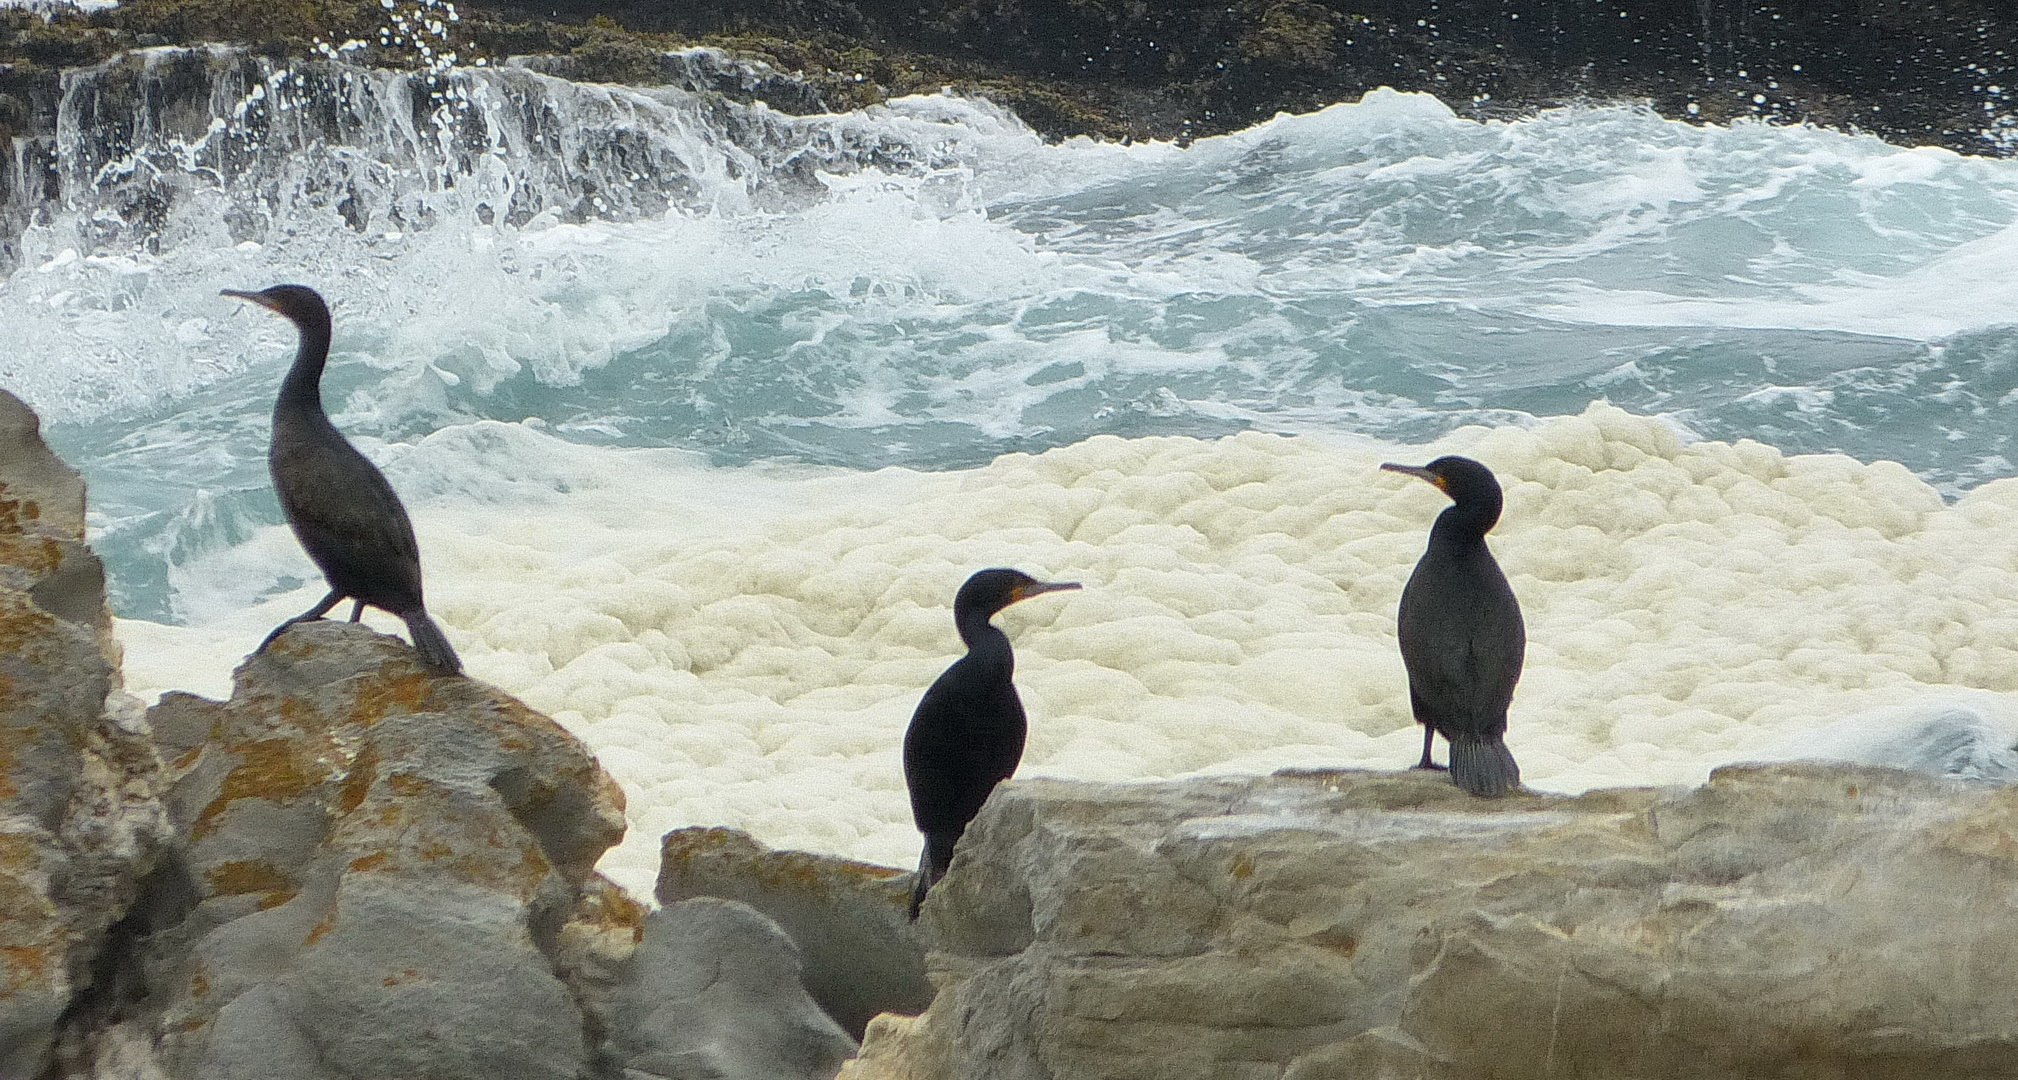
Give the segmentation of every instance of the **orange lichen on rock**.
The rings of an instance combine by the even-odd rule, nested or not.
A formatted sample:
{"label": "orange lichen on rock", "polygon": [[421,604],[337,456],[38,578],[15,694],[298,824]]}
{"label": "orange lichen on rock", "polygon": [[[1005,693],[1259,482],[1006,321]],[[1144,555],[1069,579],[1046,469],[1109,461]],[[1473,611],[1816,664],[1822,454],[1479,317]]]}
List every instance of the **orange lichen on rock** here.
{"label": "orange lichen on rock", "polygon": [[376,779],[379,755],[375,746],[366,743],[356,754],[342,783],[337,804],[339,811],[346,814],[357,810],[364,802],[372,785]]}
{"label": "orange lichen on rock", "polygon": [[389,716],[429,711],[430,699],[439,680],[438,676],[420,670],[395,674],[383,674],[364,682],[348,717],[350,721],[367,727]]}
{"label": "orange lichen on rock", "polygon": [[206,872],[205,879],[214,895],[222,896],[258,893],[264,894],[259,904],[261,910],[278,906],[292,899],[299,891],[296,881],[265,860],[237,860],[224,863]]}
{"label": "orange lichen on rock", "polygon": [[329,777],[300,759],[296,743],[288,739],[275,738],[250,741],[227,748],[241,758],[241,764],[226,775],[219,794],[200,814],[192,830],[192,839],[201,839],[214,827],[216,818],[239,799],[254,798],[286,803],[306,794]]}
{"label": "orange lichen on rock", "polygon": [[10,990],[43,982],[48,974],[49,960],[49,946],[0,946],[0,958],[4,958],[7,971],[6,987]]}

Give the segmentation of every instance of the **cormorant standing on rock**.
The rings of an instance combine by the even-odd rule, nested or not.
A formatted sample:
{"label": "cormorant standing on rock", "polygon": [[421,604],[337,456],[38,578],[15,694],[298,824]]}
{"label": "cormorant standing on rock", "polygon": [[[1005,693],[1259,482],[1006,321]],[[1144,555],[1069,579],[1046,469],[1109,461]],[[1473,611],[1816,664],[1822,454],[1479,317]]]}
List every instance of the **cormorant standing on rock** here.
{"label": "cormorant standing on rock", "polygon": [[1416,768],[1437,768],[1429,757],[1433,733],[1443,734],[1450,744],[1450,773],[1454,783],[1475,796],[1503,797],[1519,784],[1519,768],[1503,741],[1507,712],[1524,661],[1525,629],[1517,599],[1484,540],[1503,510],[1501,488],[1488,468],[1466,457],[1444,456],[1423,467],[1383,464],[1382,469],[1420,477],[1444,491],[1454,501],[1435,521],[1427,547],[1405,587],[1398,609],[1398,640],[1408,675],[1413,716],[1425,728],[1423,756]]}
{"label": "cormorant standing on rock", "polygon": [[1026,715],[1012,681],[1014,661],[1008,636],[988,621],[997,612],[1017,601],[1047,592],[1080,589],[1079,583],[1042,583],[1019,571],[999,568],[977,571],[960,588],[953,603],[957,630],[970,651],[946,670],[925,692],[912,718],[904,743],[904,765],[915,821],[926,842],[911,898],[910,913],[915,920],[927,890],[946,873],[957,841],[998,783],[1008,778],[1019,764],[1026,738]]}
{"label": "cormorant standing on rock", "polygon": [[268,466],[287,521],[307,553],[325,575],[331,591],[316,607],[276,628],[259,646],[263,649],[292,624],[320,618],[346,596],[355,601],[350,621],[359,621],[366,604],[384,609],[405,622],[424,665],[441,674],[460,673],[461,660],[425,610],[418,550],[410,520],[395,492],[377,468],[337,431],[323,409],[319,386],[331,339],[331,317],[325,301],[314,289],[299,285],[279,285],[257,292],[226,290],[222,294],[248,300],[286,317],[296,325],[301,339],[297,356],[282,385],[273,413]]}

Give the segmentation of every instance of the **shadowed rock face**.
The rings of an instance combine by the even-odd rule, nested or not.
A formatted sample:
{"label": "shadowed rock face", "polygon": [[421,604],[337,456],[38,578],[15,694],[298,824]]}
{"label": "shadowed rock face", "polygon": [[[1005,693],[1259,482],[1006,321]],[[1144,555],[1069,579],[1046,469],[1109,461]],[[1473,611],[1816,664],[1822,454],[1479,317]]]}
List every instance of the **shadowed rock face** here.
{"label": "shadowed rock face", "polygon": [[655,890],[658,901],[669,906],[699,896],[743,902],[776,922],[794,941],[804,964],[803,985],[821,1007],[858,1039],[871,1019],[881,1012],[918,1013],[929,1004],[933,993],[924,973],[924,944],[908,914],[911,872],[803,852],[771,851],[740,831],[721,828],[687,828],[663,836],[661,868]]}
{"label": "shadowed rock face", "polygon": [[939,996],[922,1021],[872,1024],[853,1077],[1050,1078],[1417,1077],[1421,1078],[1835,1076],[2010,1076],[2018,1029],[2018,789],[1974,787],[1881,768],[1799,765],[1724,768],[1696,791],[1623,790],[1480,805],[1436,777],[1346,772],[1124,786],[1033,782],[1005,784],[970,830],[952,871],[925,906]]}
{"label": "shadowed rock face", "polygon": [[36,1077],[46,1068],[63,1014],[94,988],[93,960],[124,913],[164,837],[156,795],[160,769],[146,738],[138,701],[115,691],[117,676],[101,565],[84,543],[84,482],[41,443],[36,416],[12,395],[0,390],[0,1077]]}
{"label": "shadowed rock face", "polygon": [[799,951],[777,924],[743,903],[699,897],[669,905],[648,917],[643,937],[612,1000],[612,1056],[630,1078],[664,1077],[670,1080],[827,1080],[854,1052],[857,1044],[801,989]]}

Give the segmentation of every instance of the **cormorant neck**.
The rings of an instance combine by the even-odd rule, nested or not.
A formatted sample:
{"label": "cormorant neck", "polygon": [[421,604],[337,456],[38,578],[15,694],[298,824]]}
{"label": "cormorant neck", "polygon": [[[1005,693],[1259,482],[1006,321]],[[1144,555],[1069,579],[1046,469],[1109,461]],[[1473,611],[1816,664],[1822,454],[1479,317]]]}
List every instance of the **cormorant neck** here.
{"label": "cormorant neck", "polygon": [[331,325],[326,317],[309,316],[297,322],[299,346],[296,358],[281,387],[276,407],[322,411],[319,383],[327,360],[331,339]]}
{"label": "cormorant neck", "polygon": [[971,653],[989,652],[998,649],[1006,653],[1010,649],[1006,634],[990,622],[993,612],[978,610],[956,612],[956,626],[961,638]]}
{"label": "cormorant neck", "polygon": [[1440,514],[1432,530],[1433,539],[1442,538],[1452,541],[1479,541],[1495,525],[1501,514],[1503,500],[1496,491],[1490,497],[1469,499],[1454,503]]}

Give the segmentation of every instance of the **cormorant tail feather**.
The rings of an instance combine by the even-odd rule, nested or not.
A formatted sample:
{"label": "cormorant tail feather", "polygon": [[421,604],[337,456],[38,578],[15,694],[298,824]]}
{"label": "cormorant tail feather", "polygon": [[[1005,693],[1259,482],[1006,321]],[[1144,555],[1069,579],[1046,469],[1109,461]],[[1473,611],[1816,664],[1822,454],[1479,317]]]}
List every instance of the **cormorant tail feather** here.
{"label": "cormorant tail feather", "polygon": [[1483,740],[1461,737],[1450,742],[1449,774],[1455,784],[1475,796],[1493,798],[1502,797],[1518,786],[1520,781],[1518,765],[1500,737]]}
{"label": "cormorant tail feather", "polygon": [[927,891],[943,877],[949,868],[954,848],[963,829],[927,832],[918,870],[914,880],[909,908],[909,918],[917,920]]}
{"label": "cormorant tail feather", "polygon": [[447,675],[460,674],[463,668],[459,657],[433,620],[423,610],[401,615],[409,630],[415,648],[426,666],[437,673]]}

